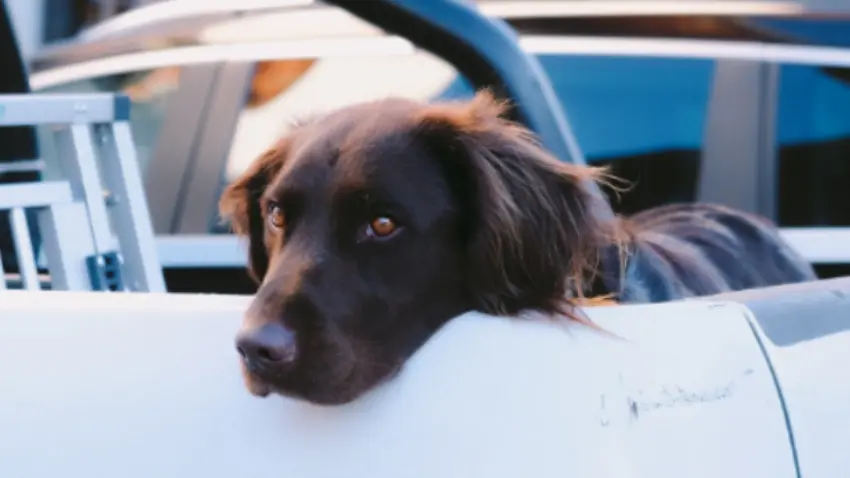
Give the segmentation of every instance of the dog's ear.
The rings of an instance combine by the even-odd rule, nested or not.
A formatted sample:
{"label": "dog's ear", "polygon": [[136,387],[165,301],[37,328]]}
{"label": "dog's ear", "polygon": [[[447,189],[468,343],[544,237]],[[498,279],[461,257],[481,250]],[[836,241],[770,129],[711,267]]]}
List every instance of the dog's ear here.
{"label": "dog's ear", "polygon": [[262,154],[243,174],[225,188],[219,202],[219,212],[222,219],[229,221],[234,232],[238,235],[249,237],[249,252],[248,265],[249,273],[256,282],[261,282],[270,264],[265,242],[265,221],[262,209],[262,195],[272,180],[282,168],[286,153],[286,143],[282,141]]}
{"label": "dog's ear", "polygon": [[485,312],[497,314],[514,314],[523,309],[536,309],[548,312],[563,312],[566,300],[583,296],[598,266],[599,249],[606,240],[606,226],[594,213],[596,197],[587,186],[605,176],[602,169],[565,163],[554,158],[538,143],[530,131],[503,118],[506,107],[484,91],[468,102],[429,105],[416,120],[420,135],[440,160],[445,174],[462,207],[462,226],[467,249],[467,282],[476,307]]}

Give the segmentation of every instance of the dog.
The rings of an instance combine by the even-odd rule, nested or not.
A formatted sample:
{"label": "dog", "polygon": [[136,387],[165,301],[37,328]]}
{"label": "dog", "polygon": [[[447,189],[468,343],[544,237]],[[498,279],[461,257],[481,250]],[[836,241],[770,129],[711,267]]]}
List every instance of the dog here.
{"label": "dog", "polygon": [[587,297],[609,295],[617,303],[657,302],[735,290],[816,279],[812,267],[781,240],[771,222],[718,205],[684,204],[662,206],[625,218],[606,219],[593,212],[601,199],[588,185],[610,182],[603,169],[559,161],[546,152],[529,130],[504,118],[507,106],[483,91],[467,102],[425,104],[396,97],[354,105],[297,124],[224,190],[219,210],[237,234],[248,238],[249,272],[259,285],[236,339],[247,389],[260,398],[273,393],[327,406],[348,403],[396,374],[411,355],[451,318],[468,311],[511,316],[526,310],[577,317],[577,306]]}

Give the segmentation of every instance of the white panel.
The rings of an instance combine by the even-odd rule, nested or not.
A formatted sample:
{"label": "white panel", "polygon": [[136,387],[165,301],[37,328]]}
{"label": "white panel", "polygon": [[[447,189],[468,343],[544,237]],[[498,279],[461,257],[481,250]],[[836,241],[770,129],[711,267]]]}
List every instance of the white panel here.
{"label": "white panel", "polygon": [[[245,240],[231,234],[221,234],[219,235],[161,235],[156,237],[157,249],[162,266],[170,268],[197,267],[247,267],[247,248]],[[780,229],[780,235],[786,241],[807,260],[813,263],[850,263],[850,228],[784,228]]]}
{"label": "white panel", "polygon": [[246,268],[248,256],[247,240],[231,234],[205,235],[184,235],[160,235],[155,237],[158,256],[163,268],[219,267]]}
{"label": "white panel", "polygon": [[254,399],[243,390],[232,340],[248,298],[206,295],[43,293],[7,292],[0,304],[0,476],[20,478],[119,476],[123,478],[248,477],[507,477],[680,478],[753,477],[790,478],[795,476],[782,415],[772,380],[741,306],[699,302],[646,306],[598,308],[591,312],[597,323],[626,340],[613,339],[575,324],[567,327],[550,322],[496,318],[471,313],[453,321],[418,353],[399,377],[349,406],[317,407],[282,399]]}
{"label": "white panel", "polygon": [[10,209],[18,207],[23,207],[28,208],[49,206],[53,204],[64,203],[68,203],[73,200],[71,188],[68,182],[64,181],[46,181],[44,182],[38,182],[11,184],[3,184],[0,190],[0,208],[5,209]]}
{"label": "white panel", "polygon": [[850,228],[844,227],[796,227],[792,228],[784,228],[780,230],[782,238],[786,241],[809,261],[813,263],[829,263],[846,264],[850,263]]}
{"label": "white panel", "polygon": [[[847,449],[850,444],[850,372],[848,365],[850,346],[850,325],[844,325],[844,332],[836,331],[819,336],[813,333],[811,338],[784,345],[776,345],[765,335],[754,320],[754,326],[758,329],[779,381],[793,431],[801,474],[804,478],[831,478],[847,476],[850,472],[850,454]],[[813,326],[809,331],[815,331],[818,326]]]}
{"label": "white panel", "polygon": [[115,119],[115,96],[111,93],[63,94],[53,93],[47,93],[33,94],[6,94],[0,95],[0,105],[4,113],[0,116],[0,125],[6,126],[64,124],[75,123],[97,123],[110,122]]}

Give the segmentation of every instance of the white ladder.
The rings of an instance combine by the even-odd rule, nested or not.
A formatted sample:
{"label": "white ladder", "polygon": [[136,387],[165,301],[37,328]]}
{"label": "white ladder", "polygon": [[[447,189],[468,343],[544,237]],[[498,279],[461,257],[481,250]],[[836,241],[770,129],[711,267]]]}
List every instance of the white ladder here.
{"label": "white ladder", "polygon": [[[165,284],[155,244],[153,231],[137,163],[136,153],[129,124],[130,102],[126,96],[113,94],[0,94],[0,126],[51,126],[64,178],[60,181],[43,181],[0,185],[0,210],[8,210],[19,271],[18,281],[11,280],[4,272],[0,289],[6,289],[13,282],[19,282],[21,289],[40,290],[48,283],[51,290],[87,290],[164,292]],[[25,214],[28,209],[36,211],[49,278],[39,275]]]}

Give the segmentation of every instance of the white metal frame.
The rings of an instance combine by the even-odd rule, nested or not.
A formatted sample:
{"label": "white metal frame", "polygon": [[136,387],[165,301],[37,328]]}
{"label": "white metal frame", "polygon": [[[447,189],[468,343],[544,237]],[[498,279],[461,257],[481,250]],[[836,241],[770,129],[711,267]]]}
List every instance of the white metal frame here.
{"label": "white metal frame", "polygon": [[[25,216],[25,210],[30,208],[46,212],[72,202],[72,196],[70,186],[65,182],[25,184],[20,183],[0,186],[0,210],[9,211],[10,230],[18,264],[20,281],[23,287],[30,290],[36,290],[40,288],[28,225]],[[69,256],[61,254],[53,257],[52,262],[57,263],[61,269]],[[58,233],[58,227],[48,228],[46,238]],[[5,290],[7,286],[5,278],[0,283],[0,290]],[[3,270],[3,265],[0,261],[0,270]]]}
{"label": "white metal frame", "polygon": [[[409,55],[417,52],[416,47],[406,39],[396,36],[346,36],[340,37],[177,47],[147,52],[130,53],[53,68],[32,74],[30,81],[31,87],[35,90],[92,77],[146,69],[227,61],[248,61],[279,60],[333,56],[353,57],[372,56]],[[587,56],[643,57],[722,60],[731,59],[766,62],[839,67],[850,67],[850,48],[771,44],[756,42],[644,38],[596,37],[561,35],[522,35],[519,39],[520,46],[529,53]]]}
{"label": "white metal frame", "polygon": [[[129,126],[129,99],[113,94],[20,94],[0,96],[0,126],[53,126],[65,180],[52,182],[37,182],[0,185],[0,209],[10,211],[10,220],[22,287],[35,291],[42,287],[25,215],[25,209],[36,209],[43,240],[44,252],[50,272],[52,289],[79,290],[164,291],[165,287],[140,178]],[[103,182],[109,190],[113,201],[111,218],[105,202]],[[117,242],[110,229],[110,218],[116,224]],[[102,288],[93,276],[104,279]],[[108,270],[110,259],[116,263]],[[93,132],[99,142],[94,144]],[[6,287],[5,277],[1,286]]]}
{"label": "white metal frame", "polygon": [[[579,2],[568,0],[500,0],[475,2],[481,14],[506,19],[552,17],[616,16],[675,15],[713,15],[720,16],[743,15],[769,15],[782,16],[799,15],[806,11],[805,7],[795,2],[783,1],[706,0],[682,2],[675,0],[596,0],[592,2]],[[98,40],[115,34],[190,18],[199,18],[207,15],[250,14],[257,16],[292,11],[308,11],[320,15],[330,11],[343,11],[314,0],[221,0],[213,2],[202,0],[172,0],[135,8],[91,27],[81,33],[80,38],[87,40]],[[343,29],[350,28],[351,24],[366,23],[345,11],[348,21],[338,25]]]}

